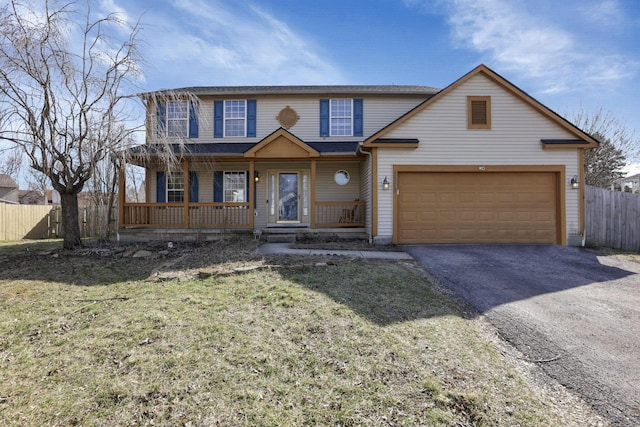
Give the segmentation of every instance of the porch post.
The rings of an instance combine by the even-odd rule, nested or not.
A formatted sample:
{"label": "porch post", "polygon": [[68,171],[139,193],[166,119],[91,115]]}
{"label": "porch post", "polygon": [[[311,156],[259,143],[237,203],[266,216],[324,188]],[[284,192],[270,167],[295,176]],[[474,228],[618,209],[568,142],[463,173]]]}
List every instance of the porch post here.
{"label": "porch post", "polygon": [[122,228],[124,223],[126,223],[124,214],[125,210],[126,193],[125,172],[126,162],[123,162],[119,171],[119,176],[118,199],[118,229]]}
{"label": "porch post", "polygon": [[311,206],[310,219],[310,226],[313,230],[316,226],[316,160],[312,158],[311,162],[310,185],[310,202]]}
{"label": "porch post", "polygon": [[183,167],[184,189],[183,197],[184,209],[184,227],[189,229],[189,195],[190,191],[189,172],[189,162],[185,159],[183,162]]}
{"label": "porch post", "polygon": [[253,231],[254,225],[255,210],[257,205],[255,200],[256,196],[256,186],[257,184],[254,179],[255,169],[255,161],[251,160],[249,164],[249,176],[248,178],[250,183],[249,188],[249,196],[248,200],[250,204],[249,207],[249,226]]}

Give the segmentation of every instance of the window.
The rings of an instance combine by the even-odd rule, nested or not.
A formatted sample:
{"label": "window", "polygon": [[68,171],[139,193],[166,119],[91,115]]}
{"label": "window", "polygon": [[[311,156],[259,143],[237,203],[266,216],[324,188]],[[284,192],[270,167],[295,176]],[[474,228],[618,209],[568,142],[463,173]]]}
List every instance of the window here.
{"label": "window", "polygon": [[157,137],[162,138],[166,137],[171,138],[198,138],[198,103],[195,101],[169,101],[167,102],[158,102],[156,111],[157,127]]}
{"label": "window", "polygon": [[352,136],[352,99],[330,99],[330,136]]}
{"label": "window", "polygon": [[491,129],[491,98],[488,96],[468,96],[467,101],[468,129]]}
{"label": "window", "polygon": [[228,101],[224,101],[224,133],[225,137],[244,137],[246,134],[246,100],[230,100]]}
{"label": "window", "polygon": [[363,117],[363,99],[358,98],[352,99],[320,99],[320,131],[319,133],[321,137],[338,136],[355,136],[353,137],[363,136],[363,126],[364,122]]}
{"label": "window", "polygon": [[256,137],[257,117],[257,101],[254,99],[246,100],[214,100],[214,138],[235,137]]}
{"label": "window", "polygon": [[242,171],[241,172],[231,171],[225,171],[224,173],[223,186],[224,202],[247,202],[247,196],[246,191],[247,185],[246,172]]}
{"label": "window", "polygon": [[184,202],[184,176],[182,172],[174,172],[167,175],[167,196],[166,200],[169,202]]}

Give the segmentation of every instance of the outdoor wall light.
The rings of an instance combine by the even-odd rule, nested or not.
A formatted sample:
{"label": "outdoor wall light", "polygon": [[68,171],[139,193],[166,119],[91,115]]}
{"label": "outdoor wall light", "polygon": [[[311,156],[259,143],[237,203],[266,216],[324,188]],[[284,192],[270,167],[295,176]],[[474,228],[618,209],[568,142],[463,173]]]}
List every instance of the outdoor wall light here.
{"label": "outdoor wall light", "polygon": [[577,176],[573,176],[570,181],[571,187],[573,189],[578,189],[579,187],[579,183],[578,178]]}
{"label": "outdoor wall light", "polygon": [[258,183],[260,180],[260,175],[258,171],[255,171],[254,174],[254,182]]}
{"label": "outdoor wall light", "polygon": [[382,183],[382,189],[385,190],[389,190],[390,186],[390,183],[386,175]]}

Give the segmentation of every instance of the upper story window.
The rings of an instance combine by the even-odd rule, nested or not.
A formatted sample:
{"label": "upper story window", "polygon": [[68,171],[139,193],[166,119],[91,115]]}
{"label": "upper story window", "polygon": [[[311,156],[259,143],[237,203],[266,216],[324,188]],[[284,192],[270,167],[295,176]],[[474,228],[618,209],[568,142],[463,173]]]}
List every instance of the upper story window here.
{"label": "upper story window", "polygon": [[351,136],[353,132],[352,129],[352,99],[330,99],[330,136]]}
{"label": "upper story window", "polygon": [[230,100],[228,101],[224,101],[224,133],[225,137],[242,137],[246,136],[246,100]]}
{"label": "upper story window", "polygon": [[468,129],[491,129],[491,96],[467,96],[467,109]]}
{"label": "upper story window", "polygon": [[233,137],[255,137],[256,133],[257,103],[255,99],[250,100],[218,100],[214,101],[214,138]]}
{"label": "upper story window", "polygon": [[167,116],[166,121],[167,137],[181,137],[186,138],[188,134],[189,112],[188,101],[178,101],[176,102],[168,102],[166,110]]}
{"label": "upper story window", "polygon": [[193,101],[180,100],[176,101],[158,102],[157,107],[157,129],[159,138],[198,138],[198,111],[197,102]]}
{"label": "upper story window", "polygon": [[324,137],[333,136],[363,136],[363,99],[320,99],[320,136]]}

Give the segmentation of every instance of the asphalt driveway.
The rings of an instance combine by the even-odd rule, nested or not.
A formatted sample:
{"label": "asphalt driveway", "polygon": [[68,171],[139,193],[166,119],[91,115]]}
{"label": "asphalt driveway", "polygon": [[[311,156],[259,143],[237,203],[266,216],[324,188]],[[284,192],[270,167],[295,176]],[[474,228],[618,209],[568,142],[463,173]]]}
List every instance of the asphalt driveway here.
{"label": "asphalt driveway", "polygon": [[471,304],[497,328],[500,334],[521,352],[562,384],[576,392],[616,426],[640,426],[640,264],[618,256],[598,256],[592,252],[570,247],[535,245],[430,245],[426,246],[408,246],[403,248],[422,264],[423,268],[445,286]]}

